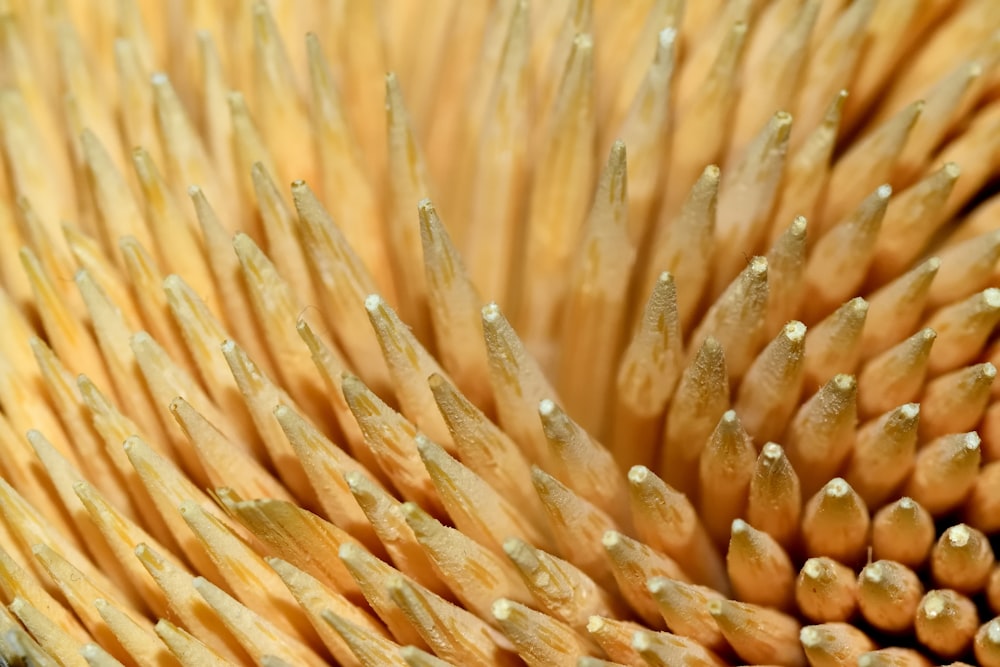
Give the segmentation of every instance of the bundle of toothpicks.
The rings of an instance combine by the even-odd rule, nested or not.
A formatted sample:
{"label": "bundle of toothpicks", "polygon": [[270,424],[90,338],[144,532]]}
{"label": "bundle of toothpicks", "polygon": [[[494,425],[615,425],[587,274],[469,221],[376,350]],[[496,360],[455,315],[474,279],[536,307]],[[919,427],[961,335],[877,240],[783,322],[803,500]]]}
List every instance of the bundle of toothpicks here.
{"label": "bundle of toothpicks", "polygon": [[1000,666],[1000,390],[1000,2],[992,0],[2,0],[0,17],[0,665],[43,667],[275,667],[702,666],[735,665],[918,667],[944,663]]}

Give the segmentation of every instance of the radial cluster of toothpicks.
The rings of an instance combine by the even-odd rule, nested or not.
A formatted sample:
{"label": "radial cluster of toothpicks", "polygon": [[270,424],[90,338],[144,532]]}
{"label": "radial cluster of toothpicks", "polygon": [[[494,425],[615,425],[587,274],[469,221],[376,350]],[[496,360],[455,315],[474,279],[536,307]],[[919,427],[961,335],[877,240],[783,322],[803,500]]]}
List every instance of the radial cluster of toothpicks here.
{"label": "radial cluster of toothpicks", "polygon": [[0,0],[0,665],[40,667],[322,667],[549,667],[745,665],[899,667],[1000,662],[1000,380],[1000,0]]}

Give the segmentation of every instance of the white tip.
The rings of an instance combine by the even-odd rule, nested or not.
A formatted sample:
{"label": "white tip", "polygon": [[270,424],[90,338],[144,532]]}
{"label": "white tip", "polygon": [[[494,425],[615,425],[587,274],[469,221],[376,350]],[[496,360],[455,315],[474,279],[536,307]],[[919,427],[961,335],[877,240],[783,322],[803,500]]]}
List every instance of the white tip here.
{"label": "white tip", "polygon": [[806,332],[806,327],[802,322],[796,321],[792,321],[785,325],[784,330],[784,334],[787,340],[796,343],[802,341]]}
{"label": "white tip", "polygon": [[856,381],[854,375],[844,374],[839,374],[834,377],[833,382],[835,387],[842,392],[846,392],[854,389],[856,385]]}
{"label": "white tip", "polygon": [[138,331],[132,335],[131,340],[132,344],[143,346],[147,345],[152,342],[152,338],[148,332],[144,331]]}
{"label": "white tip", "polygon": [[990,308],[1000,308],[1000,289],[996,288],[988,288],[982,292],[984,303]]}
{"label": "white tip", "polygon": [[508,556],[512,556],[524,553],[529,551],[529,545],[518,538],[514,537],[508,537],[503,541],[502,548]]}
{"label": "white tip", "polygon": [[881,562],[876,562],[865,567],[862,571],[862,576],[864,579],[873,583],[877,583],[881,582],[884,576],[884,567]]}
{"label": "white tip", "polygon": [[365,299],[364,305],[368,312],[373,313],[379,309],[383,305],[383,300],[379,294],[370,294]]}
{"label": "white tip", "polygon": [[776,460],[781,458],[783,454],[783,448],[778,444],[774,442],[769,442],[764,445],[761,451],[762,455],[767,459]]}
{"label": "white tip", "polygon": [[825,570],[824,563],[820,558],[809,558],[803,566],[802,573],[809,578],[814,580],[820,578],[823,574]]}
{"label": "white tip", "polygon": [[718,617],[722,614],[724,606],[723,603],[724,601],[717,598],[713,598],[708,602],[707,607],[708,612],[714,617]]}
{"label": "white tip", "polygon": [[951,546],[960,548],[964,547],[968,544],[971,537],[971,533],[968,526],[964,524],[959,524],[949,528],[946,532],[948,541]]}
{"label": "white tip", "polygon": [[877,189],[876,194],[879,198],[884,200],[889,198],[892,193],[892,187],[888,184],[883,184]]}
{"label": "white tip", "polygon": [[405,592],[406,586],[405,582],[402,576],[398,575],[392,575],[384,582],[384,586],[390,593],[395,592]]}
{"label": "white tip", "polygon": [[638,631],[633,634],[632,641],[632,648],[640,652],[649,650],[651,643],[651,638],[649,633],[645,631]]}
{"label": "white tip", "polygon": [[990,641],[995,644],[1000,644],[1000,621],[994,620],[989,623],[987,630],[987,636]]}
{"label": "white tip", "polygon": [[416,443],[418,450],[421,454],[426,454],[433,451],[433,443],[422,433],[418,432],[414,437],[414,442]]}
{"label": "white tip", "polygon": [[922,610],[925,616],[929,619],[933,619],[939,616],[946,611],[946,603],[944,597],[936,591],[931,591],[924,599],[921,605]]}
{"label": "white tip", "polygon": [[809,648],[815,647],[822,642],[822,634],[814,627],[808,626],[801,629],[800,634],[800,641],[804,647]]}
{"label": "white tip", "polygon": [[837,477],[828,482],[824,488],[824,492],[827,497],[836,498],[841,498],[847,496],[852,488],[848,484],[844,479]]}
{"label": "white tip", "polygon": [[420,508],[416,503],[409,501],[399,505],[399,511],[404,517],[404,519],[408,519],[415,520],[419,518],[420,514],[419,512]]}
{"label": "white tip", "polygon": [[342,560],[347,560],[352,559],[355,555],[359,553],[359,548],[354,543],[343,543],[338,550],[338,557]]}
{"label": "white tip", "polygon": [[647,580],[647,590],[653,594],[658,594],[663,592],[668,586],[669,580],[665,577],[656,576],[658,577],[653,577]]}
{"label": "white tip", "polygon": [[643,483],[649,476],[651,472],[646,466],[639,465],[631,467],[628,473],[628,481],[635,483]]}
{"label": "white tip", "polygon": [[491,607],[491,612],[495,619],[499,621],[509,620],[513,607],[510,601],[501,597],[493,603]]}
{"label": "white tip", "polygon": [[184,283],[181,277],[176,274],[171,273],[165,277],[163,283],[164,289],[173,291],[182,289]]}
{"label": "white tip", "polygon": [[360,487],[363,477],[362,473],[355,471],[349,471],[344,473],[343,477],[349,488],[352,492],[356,492]]}
{"label": "white tip", "polygon": [[498,321],[501,317],[501,312],[499,306],[494,302],[492,302],[483,307],[482,311],[482,316],[485,321],[492,323]]}
{"label": "white tip", "polygon": [[556,405],[552,400],[548,399],[544,399],[539,403],[538,410],[540,415],[544,417],[550,416],[554,413],[556,409]]}
{"label": "white tip", "polygon": [[98,645],[94,643],[86,643],[79,651],[80,655],[87,661],[95,660],[105,655],[104,650]]}
{"label": "white tip", "polygon": [[900,407],[900,415],[907,419],[914,419],[919,416],[920,408],[919,403],[909,403]]}

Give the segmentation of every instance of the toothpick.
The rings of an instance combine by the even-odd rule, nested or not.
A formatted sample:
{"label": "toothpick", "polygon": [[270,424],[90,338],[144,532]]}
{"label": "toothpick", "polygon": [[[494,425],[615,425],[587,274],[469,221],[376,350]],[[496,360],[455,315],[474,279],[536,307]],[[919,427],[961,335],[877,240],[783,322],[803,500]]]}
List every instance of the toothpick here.
{"label": "toothpick", "polygon": [[774,205],[783,171],[788,142],[792,127],[792,116],[779,110],[766,124],[751,141],[739,161],[735,161],[724,171],[719,191],[716,237],[715,268],[712,294],[719,294],[746,261],[745,255],[758,251],[768,232],[769,215]]}
{"label": "toothpick", "polygon": [[660,275],[646,303],[640,324],[619,360],[615,385],[616,399],[612,417],[611,446],[617,462],[622,465],[629,461],[643,461],[652,465],[655,448],[661,438],[663,417],[680,378],[683,361],[683,341],[678,317],[677,294],[674,278],[669,272]]}
{"label": "toothpick", "polygon": [[313,372],[313,365],[295,329],[295,324],[303,310],[300,299],[302,295],[295,294],[290,284],[281,276],[268,256],[246,234],[238,233],[233,240],[233,246],[239,259],[253,308],[262,327],[270,356],[275,363],[277,377],[284,381],[294,399],[307,410],[314,419],[321,423],[325,416],[327,402],[322,396],[322,389]]}
{"label": "toothpick", "polygon": [[195,634],[189,638],[182,634],[178,635],[176,626],[163,626],[168,622],[162,619],[155,625],[155,630],[173,652],[183,658],[191,654],[199,656],[207,652],[220,661],[225,660],[237,664],[244,664],[249,660],[249,656],[193,586],[194,577],[184,569],[176,566],[148,545],[140,544],[135,548],[135,556],[154,580],[168,601],[170,607],[190,633]]}
{"label": "toothpick", "polygon": [[488,618],[489,605],[498,597],[506,597],[529,604],[532,598],[514,568],[505,560],[495,555],[459,531],[442,524],[412,503],[404,503],[400,509],[404,518],[428,556],[438,575],[448,586],[465,607],[482,618]]}
{"label": "toothpick", "polygon": [[390,577],[385,585],[392,600],[399,607],[414,626],[426,639],[435,653],[454,663],[473,665],[514,665],[517,661],[505,648],[493,630],[484,621],[460,607],[439,597],[402,577]]}
{"label": "toothpick", "polygon": [[572,665],[578,655],[591,653],[595,650],[571,629],[560,622],[514,601],[501,598],[492,605],[492,615],[499,624],[504,633],[514,644],[518,654],[530,667],[540,667],[544,665]]}
{"label": "toothpick", "polygon": [[317,632],[325,645],[338,661],[350,663],[354,660],[350,650],[340,637],[322,618],[322,612],[328,610],[361,626],[380,636],[387,637],[384,627],[366,611],[356,606],[346,598],[303,571],[278,558],[266,558],[268,564],[274,569],[305,611],[313,627]]}
{"label": "toothpick", "polygon": [[[535,169],[534,185],[529,196],[524,273],[519,290],[518,321],[526,339],[545,364],[556,351],[542,345],[555,329],[554,315],[566,294],[565,271],[570,267],[570,257],[588,206],[594,164],[592,145],[595,137],[595,122],[593,104],[593,38],[586,33],[576,36],[547,127]],[[534,288],[541,284],[547,285],[544,290]]]}
{"label": "toothpick", "polygon": [[84,642],[76,640],[66,633],[29,602],[19,597],[15,597],[9,605],[10,610],[46,651],[54,656],[62,667],[87,667],[87,663],[78,652]]}
{"label": "toothpick", "polygon": [[[807,263],[805,275],[807,290],[815,297],[805,304],[804,315],[806,321],[815,320],[831,312],[836,305],[843,302],[861,286],[869,269],[873,265],[880,231],[892,191],[890,185],[884,184],[867,196],[855,210],[847,215],[817,242]],[[822,280],[822,275],[839,275],[837,283]]]}
{"label": "toothpick", "polygon": [[893,198],[886,212],[873,261],[873,279],[878,283],[884,282],[891,276],[898,275],[919,256],[944,221],[941,216],[942,210],[961,172],[956,164],[950,162]]}
{"label": "toothpick", "polygon": [[279,170],[270,172],[287,182],[293,176],[289,172],[294,165],[295,172],[294,177],[311,178],[314,172],[313,157],[309,123],[302,102],[295,75],[272,11],[267,3],[255,3],[252,16],[253,34],[252,51],[255,104],[267,143],[279,166]]}
{"label": "toothpick", "polygon": [[325,200],[349,241],[377,282],[379,292],[394,300],[395,294],[385,241],[386,237],[381,207],[377,199],[370,175],[366,173],[358,136],[354,133],[346,115],[351,109],[345,107],[334,81],[334,77],[320,49],[319,40],[315,34],[307,34],[306,42],[312,97],[311,113],[320,170],[320,181]]}
{"label": "toothpick", "polygon": [[[393,638],[403,644],[411,644],[421,648],[427,647],[427,643],[411,623],[402,609],[392,601],[385,583],[391,579],[397,579],[403,576],[398,570],[356,545],[346,544],[339,548],[338,557],[355,581],[366,601],[388,629]],[[352,643],[344,636],[345,642]]]}
{"label": "toothpick", "polygon": [[93,601],[93,605],[104,622],[113,634],[118,643],[128,652],[128,656],[141,664],[161,664],[173,667],[180,667],[181,663],[177,661],[169,650],[158,641],[151,624],[147,619],[134,613],[130,613],[110,601],[99,598]]}
{"label": "toothpick", "polygon": [[402,503],[361,473],[349,472],[345,474],[345,480],[359,505],[362,509],[393,562],[403,572],[425,587],[440,595],[447,595],[449,590],[446,584],[438,577],[426,553],[420,545],[411,529],[407,524],[401,510]]}
{"label": "toothpick", "polygon": [[374,388],[381,391],[390,388],[392,384],[376,338],[372,333],[364,305],[365,296],[376,292],[376,284],[371,274],[305,182],[296,180],[292,185],[293,200],[299,215],[299,232],[317,280],[316,288],[325,305],[323,312],[328,324],[337,334],[337,340],[354,367],[365,374]]}
{"label": "toothpick", "polygon": [[[558,360],[557,386],[570,411],[580,416],[581,423],[588,431],[598,434],[605,433],[606,407],[615,361],[620,353],[629,277],[636,251],[628,236],[628,182],[624,142],[617,141],[613,146],[597,186],[592,207],[583,228],[567,291],[562,322],[564,327]],[[585,353],[590,357],[586,364],[580,363]]]}
{"label": "toothpick", "polygon": [[870,359],[885,351],[904,340],[920,324],[930,291],[940,267],[940,258],[931,257],[868,296],[869,309],[865,327],[862,332],[861,353],[863,359]]}
{"label": "toothpick", "polygon": [[422,436],[417,435],[417,446],[422,460],[455,527],[466,535],[500,555],[503,549],[504,540],[510,537],[521,537],[542,548],[551,549],[552,545],[537,517],[523,516],[519,510],[481,478],[447,453],[443,448]]}
{"label": "toothpick", "polygon": [[427,342],[430,332],[427,308],[427,285],[423,267],[419,260],[421,256],[421,244],[418,228],[414,223],[413,203],[432,195],[427,168],[406,107],[398,79],[393,72],[385,76],[385,108],[389,154],[388,175],[389,210],[386,218],[389,255],[394,268],[393,279],[396,291],[400,298],[398,306],[407,322],[412,326],[417,338]]}
{"label": "toothpick", "polygon": [[278,656],[291,664],[298,664],[318,667],[326,662],[315,651],[280,630],[266,619],[242,605],[222,590],[201,577],[195,577],[193,584],[198,593],[206,600],[225,625],[237,638],[250,655],[257,661],[265,654]]}
{"label": "toothpick", "polygon": [[921,414],[921,406],[916,403],[906,403],[862,425],[858,431],[853,453],[848,466],[844,472],[844,478],[852,486],[871,508],[881,506],[911,471],[917,444],[917,428]]}
{"label": "toothpick", "polygon": [[161,618],[156,624],[154,629],[157,635],[175,656],[185,664],[189,662],[205,665],[207,667],[224,667],[230,663],[217,653],[183,629]]}
{"label": "toothpick", "polygon": [[399,645],[345,619],[330,611],[323,611],[322,615],[324,620],[332,626],[354,653],[360,664],[364,667],[406,667],[407,663],[399,655]]}
{"label": "toothpick", "polygon": [[[480,99],[471,99],[473,110],[480,104],[485,108],[481,118],[474,113],[464,114],[455,126],[468,125],[467,132],[479,141],[467,149],[473,155],[467,159],[473,163],[472,172],[458,173],[463,164],[460,160],[452,169],[457,181],[455,197],[459,202],[466,196],[469,221],[475,220],[478,224],[455,225],[459,234],[456,238],[463,249],[470,275],[479,292],[501,303],[509,303],[514,285],[512,266],[523,226],[523,212],[526,206],[528,190],[531,102],[530,47],[539,47],[538,39],[529,39],[529,7],[527,1],[520,0],[495,5],[495,12],[511,11],[507,23],[488,21],[484,40],[506,28],[506,35],[497,40],[496,72],[489,91],[485,89],[486,80],[472,75],[470,83],[472,90],[482,88]],[[488,49],[484,46],[484,57],[478,66],[485,69],[493,65],[485,55]],[[445,127],[443,117],[455,111],[446,109],[435,127]],[[460,188],[466,180],[469,187]]]}

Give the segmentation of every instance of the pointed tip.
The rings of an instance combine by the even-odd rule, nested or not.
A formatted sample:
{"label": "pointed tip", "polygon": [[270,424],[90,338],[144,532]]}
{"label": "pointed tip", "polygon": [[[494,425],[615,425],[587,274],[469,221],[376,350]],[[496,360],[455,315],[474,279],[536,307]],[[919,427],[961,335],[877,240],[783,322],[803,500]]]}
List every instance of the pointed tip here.
{"label": "pointed tip", "polygon": [[514,610],[513,602],[504,598],[498,598],[491,606],[491,613],[496,620],[501,622],[509,620]]}
{"label": "pointed tip", "polygon": [[751,275],[758,278],[762,278],[766,277],[768,269],[768,261],[766,257],[762,256],[755,256],[750,261],[748,269]]}
{"label": "pointed tip", "polygon": [[676,40],[677,34],[677,29],[670,27],[661,30],[658,34],[658,43],[661,48],[666,49],[672,48]]}
{"label": "pointed tip", "polygon": [[838,477],[827,482],[823,489],[824,495],[829,498],[842,498],[847,496],[852,490],[850,486],[843,478]]}
{"label": "pointed tip", "polygon": [[373,293],[365,297],[364,304],[366,310],[371,314],[376,314],[379,310],[385,306],[385,303],[381,296]]}
{"label": "pointed tip", "polygon": [[499,305],[495,302],[491,302],[484,306],[481,311],[484,322],[494,324],[503,319],[503,315]]}
{"label": "pointed tip", "polygon": [[[802,322],[795,320],[786,324],[782,333],[789,342],[794,343],[800,343],[804,342],[806,332],[807,328]],[[867,310],[867,304],[865,304],[865,310]]]}
{"label": "pointed tip", "polygon": [[417,203],[418,210],[422,215],[431,216],[436,216],[436,208],[430,198],[423,198]]}
{"label": "pointed tip", "polygon": [[629,482],[636,484],[643,484],[652,474],[651,470],[647,467],[642,465],[635,465],[630,468],[627,475]]}

